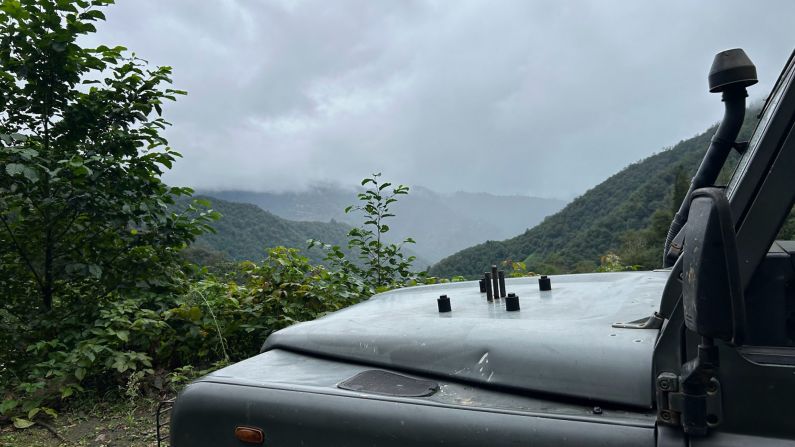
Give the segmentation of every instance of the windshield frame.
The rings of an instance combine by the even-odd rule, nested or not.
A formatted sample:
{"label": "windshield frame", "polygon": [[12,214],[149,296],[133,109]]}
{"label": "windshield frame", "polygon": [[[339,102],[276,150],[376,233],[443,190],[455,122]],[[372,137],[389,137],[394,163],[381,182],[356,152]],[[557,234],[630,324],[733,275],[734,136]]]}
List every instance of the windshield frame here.
{"label": "windshield frame", "polygon": [[730,201],[734,198],[737,188],[748,171],[750,162],[754,159],[760,146],[760,142],[771,121],[776,112],[784,94],[788,90],[784,87],[791,85],[795,76],[795,65],[793,61],[795,57],[795,49],[790,55],[784,68],[780,74],[757,117],[759,120],[753,133],[747,149],[740,158],[726,187],[726,194]]}

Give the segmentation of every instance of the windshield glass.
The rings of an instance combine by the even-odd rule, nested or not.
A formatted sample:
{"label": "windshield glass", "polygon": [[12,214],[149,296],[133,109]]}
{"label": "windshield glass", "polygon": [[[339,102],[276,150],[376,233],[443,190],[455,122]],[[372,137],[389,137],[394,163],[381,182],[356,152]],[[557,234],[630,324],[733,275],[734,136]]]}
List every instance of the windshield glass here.
{"label": "windshield glass", "polygon": [[793,65],[788,62],[786,72],[781,75],[773,90],[767,100],[763,109],[758,123],[750,142],[749,147],[740,159],[732,177],[727,187],[727,194],[730,200],[732,199],[737,186],[745,174],[749,164],[750,160],[752,160],[758,148],[759,142],[777,108],[779,102],[785,89],[782,87],[790,83],[795,72]]}

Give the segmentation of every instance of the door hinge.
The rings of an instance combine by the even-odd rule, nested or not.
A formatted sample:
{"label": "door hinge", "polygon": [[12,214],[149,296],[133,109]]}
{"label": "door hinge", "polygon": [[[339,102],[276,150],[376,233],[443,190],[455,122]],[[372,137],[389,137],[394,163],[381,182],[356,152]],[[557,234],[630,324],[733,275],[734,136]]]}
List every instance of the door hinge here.
{"label": "door hinge", "polygon": [[698,436],[706,435],[709,429],[717,427],[722,422],[722,404],[720,383],[716,377],[710,377],[706,383],[703,393],[689,394],[685,392],[682,383],[681,377],[673,373],[663,372],[657,377],[656,384],[657,406],[657,423],[681,427],[688,434]]}

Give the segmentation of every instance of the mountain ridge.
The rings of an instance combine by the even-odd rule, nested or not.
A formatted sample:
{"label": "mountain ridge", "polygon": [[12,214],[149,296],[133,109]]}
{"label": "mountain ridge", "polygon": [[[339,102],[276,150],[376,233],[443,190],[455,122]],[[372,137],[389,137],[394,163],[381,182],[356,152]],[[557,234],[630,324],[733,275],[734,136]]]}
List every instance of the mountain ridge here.
{"label": "mountain ridge", "polygon": [[[267,257],[267,249],[279,246],[297,249],[312,262],[322,264],[325,252],[319,248],[308,249],[307,240],[314,239],[328,244],[340,246],[347,255],[352,254],[348,248],[348,232],[352,227],[348,224],[332,220],[328,222],[312,221],[296,221],[284,219],[253,204],[234,202],[198,194],[191,198],[209,201],[212,209],[221,213],[222,217],[211,224],[217,232],[200,235],[185,253],[185,257],[200,264],[210,264],[222,261],[239,261],[248,260],[258,262]],[[417,256],[414,266],[418,269],[424,269],[430,265],[428,261],[419,256],[409,246],[403,249],[406,254]],[[187,197],[177,206],[187,206]]]}
{"label": "mountain ridge", "polygon": [[[420,186],[413,186],[408,194],[392,205],[393,217],[390,223],[391,230],[386,236],[387,241],[396,243],[410,236],[418,242],[410,247],[419,257],[435,262],[456,251],[487,239],[504,238],[531,227],[548,215],[562,208],[565,204],[563,200],[521,196],[502,196],[486,193],[457,192],[453,193],[439,193]],[[281,218],[296,221],[335,221],[351,225],[358,225],[358,215],[344,213],[344,208],[356,201],[356,190],[334,186],[322,185],[298,192],[261,192],[234,190],[202,190],[197,193],[213,198],[230,201],[253,204]]]}
{"label": "mountain ridge", "polygon": [[[488,265],[509,260],[526,262],[528,270],[544,273],[591,271],[597,268],[603,256],[609,252],[622,250],[627,235],[648,229],[652,224],[656,212],[668,209],[673,194],[672,187],[678,169],[683,169],[688,179],[694,174],[718,124],[706,131],[629,165],[576,198],[560,211],[546,218],[536,226],[516,236],[503,240],[490,240],[455,253],[431,266],[430,273],[436,276],[462,275],[472,277],[480,275]],[[749,137],[756,123],[755,111],[750,109],[738,140],[743,140]],[[732,165],[730,160],[721,177],[726,178]],[[648,252],[656,247],[642,247]],[[653,264],[643,268],[655,268]],[[662,244],[659,248],[661,260]],[[737,160],[734,154],[731,160]]]}

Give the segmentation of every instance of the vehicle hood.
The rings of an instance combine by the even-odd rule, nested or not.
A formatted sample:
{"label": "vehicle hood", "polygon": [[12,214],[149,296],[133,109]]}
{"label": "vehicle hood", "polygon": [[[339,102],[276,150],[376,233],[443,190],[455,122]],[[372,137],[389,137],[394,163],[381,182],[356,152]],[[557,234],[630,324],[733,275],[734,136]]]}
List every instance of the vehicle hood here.
{"label": "vehicle hood", "polygon": [[[552,291],[539,291],[537,277],[506,279],[506,290],[520,297],[521,311],[507,313],[503,298],[488,302],[475,281],[406,288],[379,294],[364,302],[313,321],[297,324],[272,334],[263,345],[263,351],[278,348],[461,381],[647,408],[652,407],[652,355],[658,329],[614,329],[611,324],[645,318],[658,310],[661,294],[669,272],[628,272],[551,276]],[[438,313],[436,300],[442,293],[450,296],[452,313]]]}

